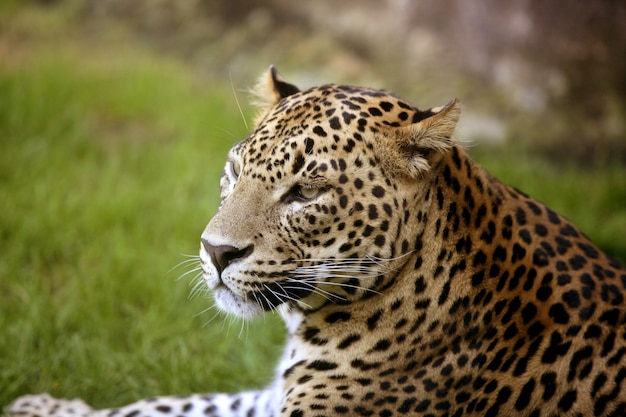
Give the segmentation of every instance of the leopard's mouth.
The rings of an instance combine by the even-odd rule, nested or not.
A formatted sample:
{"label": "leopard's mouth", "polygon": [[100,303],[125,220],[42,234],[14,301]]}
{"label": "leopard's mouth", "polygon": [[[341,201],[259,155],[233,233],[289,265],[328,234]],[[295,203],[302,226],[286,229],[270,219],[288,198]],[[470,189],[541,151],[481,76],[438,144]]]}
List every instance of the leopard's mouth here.
{"label": "leopard's mouth", "polygon": [[250,273],[246,274],[241,271],[242,265],[232,265],[220,272],[215,266],[205,250],[201,249],[200,254],[202,273],[202,278],[207,289],[212,293],[217,307],[223,311],[242,317],[252,317],[265,312],[277,310],[282,304],[296,305],[306,309],[310,307],[303,299],[316,292],[317,285],[309,283],[304,280],[294,279],[294,269],[290,269],[268,272],[259,272],[258,276],[264,273],[273,279],[268,281],[255,280],[248,282],[241,276],[250,276]]}

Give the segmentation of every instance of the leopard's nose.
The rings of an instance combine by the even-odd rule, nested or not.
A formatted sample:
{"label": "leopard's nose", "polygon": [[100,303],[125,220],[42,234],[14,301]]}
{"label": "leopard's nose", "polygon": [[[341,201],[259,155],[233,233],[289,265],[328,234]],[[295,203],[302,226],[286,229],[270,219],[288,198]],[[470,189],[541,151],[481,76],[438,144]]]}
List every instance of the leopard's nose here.
{"label": "leopard's nose", "polygon": [[232,263],[243,259],[248,256],[253,252],[254,247],[253,243],[243,248],[239,248],[228,245],[220,245],[216,246],[211,244],[207,239],[202,238],[201,241],[204,248],[210,257],[220,276],[224,269]]}

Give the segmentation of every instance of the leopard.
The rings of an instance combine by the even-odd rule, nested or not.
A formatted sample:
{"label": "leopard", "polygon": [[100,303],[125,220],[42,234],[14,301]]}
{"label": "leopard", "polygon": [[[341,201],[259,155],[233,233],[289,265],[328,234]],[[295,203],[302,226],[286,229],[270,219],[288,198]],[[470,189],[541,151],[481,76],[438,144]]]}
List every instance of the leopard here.
{"label": "leopard", "polygon": [[221,177],[219,208],[200,236],[200,264],[204,281],[220,310],[249,319],[274,310],[284,319],[287,339],[272,382],[264,389],[232,393],[197,394],[146,399],[120,408],[96,410],[80,400],[61,400],[45,394],[20,397],[6,409],[10,417],[152,417],[269,416],[276,417],[369,416],[614,416],[626,416],[626,268],[603,252],[566,218],[520,191],[502,183],[471,159],[462,142],[453,137],[462,110],[458,99],[425,111],[385,90],[330,84],[300,90],[271,67],[262,77],[256,94],[263,100],[251,134],[231,148]]}

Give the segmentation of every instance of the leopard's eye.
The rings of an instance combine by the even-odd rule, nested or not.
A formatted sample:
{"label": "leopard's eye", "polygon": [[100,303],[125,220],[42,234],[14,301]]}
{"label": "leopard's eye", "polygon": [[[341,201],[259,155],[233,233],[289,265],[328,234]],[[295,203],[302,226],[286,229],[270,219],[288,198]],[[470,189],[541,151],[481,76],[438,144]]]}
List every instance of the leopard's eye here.
{"label": "leopard's eye", "polygon": [[231,164],[231,171],[233,175],[236,179],[238,178],[241,172],[241,166],[238,162],[234,161]]}
{"label": "leopard's eye", "polygon": [[306,185],[300,185],[297,189],[297,191],[302,198],[308,200],[312,199],[317,196],[320,192],[320,188],[316,186]]}
{"label": "leopard's eye", "polygon": [[282,198],[282,202],[289,203],[295,201],[306,202],[314,199],[327,190],[327,187],[320,186],[308,184],[297,184],[288,191]]}

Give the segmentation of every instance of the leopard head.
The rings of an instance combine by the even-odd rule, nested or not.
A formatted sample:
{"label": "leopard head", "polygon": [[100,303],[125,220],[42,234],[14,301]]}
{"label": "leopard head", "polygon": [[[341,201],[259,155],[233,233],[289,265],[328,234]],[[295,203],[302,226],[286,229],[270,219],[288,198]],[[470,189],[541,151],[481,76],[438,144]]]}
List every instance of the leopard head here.
{"label": "leopard head", "polygon": [[408,212],[419,211],[421,206],[433,202],[427,198],[430,168],[454,144],[451,138],[460,114],[460,105],[457,99],[442,107],[423,110],[384,91],[336,85],[326,85],[302,91],[285,81],[272,66],[260,83],[266,103],[250,136],[231,148],[221,179],[221,203],[218,211],[202,233],[200,255],[204,281],[213,292],[217,306],[228,312],[248,318],[282,306],[304,310],[320,309],[329,304],[343,304],[375,296],[391,285],[414,249],[414,240],[424,225]]}

